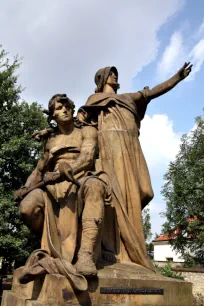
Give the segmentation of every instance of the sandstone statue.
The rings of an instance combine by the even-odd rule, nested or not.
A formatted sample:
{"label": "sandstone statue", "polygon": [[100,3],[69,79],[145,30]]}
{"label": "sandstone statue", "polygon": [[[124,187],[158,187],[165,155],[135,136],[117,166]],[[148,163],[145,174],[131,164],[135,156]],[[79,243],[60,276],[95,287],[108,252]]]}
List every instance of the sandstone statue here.
{"label": "sandstone statue", "polygon": [[130,261],[153,270],[154,268],[147,255],[142,224],[141,211],[150,201],[153,197],[153,193],[148,170],[140,145],[139,138],[140,123],[144,117],[148,103],[153,99],[169,91],[182,80],[190,74],[192,66],[190,63],[186,63],[173,77],[151,89],[147,87],[135,93],[116,94],[119,87],[118,80],[118,70],[114,67],[108,67],[98,70],[95,76],[96,89],[94,94],[89,97],[85,105],[78,111],[78,118],[85,124],[92,126],[96,126],[98,130],[98,134],[100,169],[107,173],[111,179],[112,191],[112,204],[116,213],[116,219],[114,223],[110,221],[113,217],[113,214],[106,215],[104,231],[106,231],[103,242],[107,249],[115,253],[118,260],[127,262]]}
{"label": "sandstone statue", "polygon": [[26,264],[20,279],[20,283],[26,283],[45,273],[56,274],[56,273],[65,275],[72,283],[74,287],[80,290],[87,290],[87,283],[84,276],[93,276],[97,274],[95,263],[100,253],[101,230],[104,218],[104,214],[105,206],[110,204],[110,185],[107,177],[103,171],[99,173],[95,173],[95,162],[97,151],[97,131],[94,127],[88,126],[81,127],[73,118],[74,104],[65,94],[56,94],[49,102],[49,120],[55,119],[57,126],[48,137],[45,145],[43,158],[39,160],[38,165],[28,179],[24,187],[17,191],[15,198],[24,197],[20,204],[20,212],[25,223],[32,231],[42,234],[41,249],[32,253]]}
{"label": "sandstone statue", "polygon": [[190,73],[192,65],[186,63],[171,79],[151,89],[147,87],[135,93],[116,94],[119,87],[118,80],[118,73],[116,67],[107,67],[99,70],[95,75],[96,93],[89,97],[85,105],[80,108],[76,118],[73,117],[74,104],[65,94],[57,94],[50,99],[48,107],[48,121],[55,120],[58,125],[39,132],[33,136],[37,139],[46,139],[43,158],[39,161],[37,167],[28,179],[24,187],[16,192],[16,198],[22,198],[20,205],[20,211],[25,224],[34,231],[42,235],[41,248],[32,253],[26,264],[20,277],[20,283],[27,283],[40,275],[49,274],[64,274],[77,290],[87,290],[87,277],[97,276],[97,263],[102,260],[108,265],[118,262],[126,263],[131,262],[146,268],[152,273],[154,267],[147,255],[142,225],[141,212],[153,197],[153,193],[148,170],[140,145],[139,138],[140,123],[144,116],[149,102],[170,90]]}

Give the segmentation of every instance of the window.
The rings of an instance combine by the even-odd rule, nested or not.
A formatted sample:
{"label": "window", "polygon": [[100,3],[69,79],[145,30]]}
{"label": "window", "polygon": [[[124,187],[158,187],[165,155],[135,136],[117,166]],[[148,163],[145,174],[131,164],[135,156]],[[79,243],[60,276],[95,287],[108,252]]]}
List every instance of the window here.
{"label": "window", "polygon": [[168,257],[165,259],[169,262],[173,262],[173,258],[172,257]]}

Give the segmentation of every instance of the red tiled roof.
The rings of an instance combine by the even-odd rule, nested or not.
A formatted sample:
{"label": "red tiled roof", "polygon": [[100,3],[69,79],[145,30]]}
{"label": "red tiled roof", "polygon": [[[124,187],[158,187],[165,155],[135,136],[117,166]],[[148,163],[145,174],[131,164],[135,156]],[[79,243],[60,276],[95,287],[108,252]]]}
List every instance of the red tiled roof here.
{"label": "red tiled roof", "polygon": [[192,222],[197,220],[197,217],[195,216],[192,218],[188,218],[187,220],[188,222]]}
{"label": "red tiled roof", "polygon": [[168,240],[169,240],[169,237],[166,235],[161,235],[157,238],[156,239],[157,241]]}
{"label": "red tiled roof", "polygon": [[169,236],[167,235],[160,235],[157,239],[156,237],[156,241],[163,241],[168,240],[175,239],[176,236],[173,232],[170,237],[170,234]]}
{"label": "red tiled roof", "polygon": [[[178,232],[179,234],[179,229],[178,227],[175,231],[168,235],[167,234],[165,235],[161,235],[157,238],[154,240],[158,241],[162,241],[176,239],[177,237]],[[191,218],[188,218],[187,220],[189,223],[197,220],[197,217],[195,216]],[[188,236],[188,238],[193,238],[190,236]],[[203,224],[200,225],[203,226]]]}

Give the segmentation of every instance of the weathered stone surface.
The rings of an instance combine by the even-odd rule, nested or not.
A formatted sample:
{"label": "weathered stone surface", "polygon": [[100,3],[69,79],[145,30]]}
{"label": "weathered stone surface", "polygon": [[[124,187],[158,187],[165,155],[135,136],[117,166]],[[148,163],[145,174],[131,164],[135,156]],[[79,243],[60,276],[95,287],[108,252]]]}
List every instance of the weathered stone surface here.
{"label": "weathered stone surface", "polygon": [[182,276],[184,277],[185,281],[194,283],[193,284],[193,293],[194,295],[199,294],[203,296],[203,300],[204,298],[204,273],[202,272],[198,273],[192,272],[181,272]]}
{"label": "weathered stone surface", "polygon": [[[79,292],[74,291],[65,277],[61,275],[46,275],[45,280],[40,282],[38,280],[26,285],[20,285],[17,280],[17,272],[15,275],[13,283],[12,291],[5,291],[3,295],[2,306],[53,306],[78,305],[87,306],[106,305],[113,306],[117,305],[122,306],[192,306],[192,284],[182,281],[164,277],[153,272],[149,272],[146,268],[133,264],[121,264],[117,263],[111,266],[100,267],[98,277],[90,278],[88,282],[89,286],[87,291],[83,292]],[[163,289],[165,294],[101,294],[99,289],[104,287],[117,288],[137,288],[141,289],[148,288]]]}
{"label": "weathered stone surface", "polygon": [[[95,75],[96,94],[90,96],[85,104],[78,112],[77,118],[73,117],[75,105],[65,94],[55,94],[48,103],[48,121],[55,120],[57,125],[54,129],[51,125],[48,129],[36,134],[39,139],[45,134],[44,157],[40,159],[36,168],[28,178],[26,184],[15,193],[15,198],[21,200],[20,211],[25,224],[33,231],[42,234],[41,249],[33,251],[25,265],[15,272],[12,290],[3,293],[2,306],[32,306],[95,305],[180,306],[190,306],[192,302],[192,284],[163,277],[154,273],[154,267],[147,254],[142,224],[141,211],[152,199],[153,193],[146,163],[141,148],[138,136],[141,121],[144,117],[148,102],[172,89],[190,73],[192,65],[186,63],[172,78],[150,89],[146,87],[137,93],[117,94],[118,85],[118,73],[116,67],[106,67],[99,70]],[[102,292],[100,288],[116,288],[117,292]],[[109,261],[109,266],[102,262],[98,263],[101,258]],[[114,264],[114,262],[126,262],[126,264]],[[18,281],[29,284],[22,286]],[[137,289],[134,295],[131,289]],[[156,295],[154,289],[160,290]]]}
{"label": "weathered stone surface", "polygon": [[20,284],[18,280],[18,277],[21,275],[22,271],[23,268],[18,268],[14,273],[13,281],[12,286],[12,291],[28,298],[29,299],[37,299],[41,290],[44,279],[45,278],[38,278],[34,281],[36,282],[30,282],[26,284]]}

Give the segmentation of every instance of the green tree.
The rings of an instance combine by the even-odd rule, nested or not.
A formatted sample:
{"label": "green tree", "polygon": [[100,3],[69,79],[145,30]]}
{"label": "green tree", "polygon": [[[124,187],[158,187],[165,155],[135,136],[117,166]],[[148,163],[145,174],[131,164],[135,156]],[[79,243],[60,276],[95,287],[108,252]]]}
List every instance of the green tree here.
{"label": "green tree", "polygon": [[166,201],[166,212],[163,214],[167,220],[163,226],[163,232],[171,233],[174,230],[178,229],[177,234],[177,239],[170,240],[175,250],[181,252],[184,257],[187,257],[192,256],[197,263],[204,265],[204,196],[204,120],[203,115],[196,118],[196,126],[191,133],[182,137],[181,142],[180,150],[174,162],[170,163],[168,170],[165,176],[165,185],[163,186],[162,193]]}
{"label": "green tree", "polygon": [[22,87],[17,84],[18,78],[15,71],[19,68],[20,62],[16,56],[11,64],[7,56],[8,55],[0,46],[0,256],[4,262],[10,263],[15,262],[17,266],[23,263],[38,241],[21,222],[18,211],[18,207],[13,198],[13,192],[25,183],[26,179],[35,166],[41,150],[41,144],[35,142],[31,137],[32,133],[37,130],[44,128],[47,124],[42,112],[41,107],[36,103],[29,104],[21,100],[20,95],[22,91]]}
{"label": "green tree", "polygon": [[151,239],[152,235],[151,230],[150,213],[150,212],[149,208],[145,208],[144,210],[143,208],[142,215],[143,228],[145,239],[146,243],[147,242]]}
{"label": "green tree", "polygon": [[145,239],[147,251],[151,259],[152,257],[153,259],[153,246],[151,242],[150,243],[151,236],[152,238],[151,228],[150,215],[150,211],[148,207],[146,207],[142,212],[142,216],[143,228]]}

